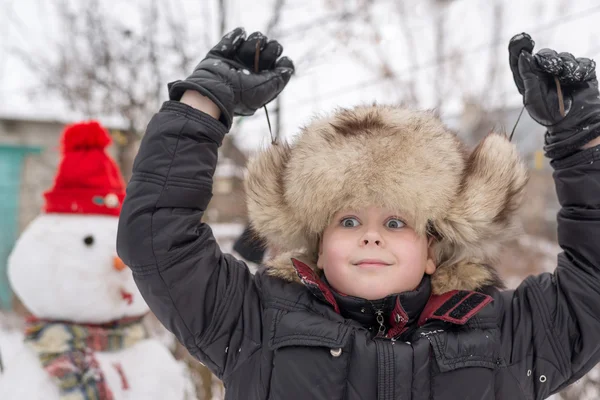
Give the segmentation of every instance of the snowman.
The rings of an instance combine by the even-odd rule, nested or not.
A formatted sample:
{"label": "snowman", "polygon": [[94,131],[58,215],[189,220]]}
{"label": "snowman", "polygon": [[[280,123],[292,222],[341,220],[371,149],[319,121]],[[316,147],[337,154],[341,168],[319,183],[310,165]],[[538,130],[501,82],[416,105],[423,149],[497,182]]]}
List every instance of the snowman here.
{"label": "snowman", "polygon": [[18,240],[9,259],[8,275],[13,290],[34,316],[27,321],[23,348],[0,376],[0,400],[39,399],[56,400],[183,399],[188,397],[190,384],[183,363],[176,361],[166,346],[157,339],[150,338],[142,319],[149,309],[137,289],[130,271],[116,255],[116,238],[118,217],[125,194],[123,180],[116,164],[104,150],[112,142],[106,130],[94,121],[67,126],[62,138],[62,157],[53,187],[46,194],[43,212],[27,228]]}

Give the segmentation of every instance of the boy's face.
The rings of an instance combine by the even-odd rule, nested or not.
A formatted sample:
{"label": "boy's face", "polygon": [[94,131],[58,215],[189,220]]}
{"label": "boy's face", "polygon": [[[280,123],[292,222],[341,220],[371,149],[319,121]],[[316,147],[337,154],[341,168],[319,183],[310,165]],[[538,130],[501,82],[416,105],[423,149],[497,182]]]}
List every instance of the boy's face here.
{"label": "boy's face", "polygon": [[426,237],[420,236],[410,227],[404,223],[402,218],[378,207],[371,207],[361,210],[343,210],[337,213],[323,233],[319,251],[318,267],[323,270],[329,283],[339,292],[369,300],[381,299],[391,294],[414,290],[420,283],[424,273],[431,274],[435,271],[435,264],[429,254],[429,243]]}

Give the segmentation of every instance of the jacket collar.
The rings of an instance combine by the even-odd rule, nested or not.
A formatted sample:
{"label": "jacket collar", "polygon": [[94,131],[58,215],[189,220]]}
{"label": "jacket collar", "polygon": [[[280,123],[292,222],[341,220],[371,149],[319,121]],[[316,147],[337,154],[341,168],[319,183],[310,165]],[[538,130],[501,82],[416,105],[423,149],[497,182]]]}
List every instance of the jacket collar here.
{"label": "jacket collar", "polygon": [[426,305],[431,294],[430,276],[425,275],[421,282],[415,290],[396,294],[389,295],[384,298],[372,301],[361,298],[343,294],[337,291],[329,284],[325,277],[323,280],[331,292],[338,305],[340,310],[340,314],[346,318],[354,320],[368,328],[372,328],[376,331],[387,331],[391,328],[401,325],[410,327],[416,323]]}
{"label": "jacket collar", "polygon": [[441,295],[432,295],[430,278],[426,275],[418,287],[413,291],[388,296],[383,299],[372,302],[337,292],[307,264],[292,257],[291,261],[300,280],[309,291],[318,299],[332,306],[337,313],[345,317],[356,321],[367,327],[371,326],[374,317],[378,329],[381,325],[377,319],[379,313],[383,318],[383,327],[377,335],[389,338],[396,338],[415,326],[421,326],[431,320],[439,320],[458,325],[463,325],[479,312],[488,304],[493,301],[492,297],[475,291],[457,290],[450,291]]}

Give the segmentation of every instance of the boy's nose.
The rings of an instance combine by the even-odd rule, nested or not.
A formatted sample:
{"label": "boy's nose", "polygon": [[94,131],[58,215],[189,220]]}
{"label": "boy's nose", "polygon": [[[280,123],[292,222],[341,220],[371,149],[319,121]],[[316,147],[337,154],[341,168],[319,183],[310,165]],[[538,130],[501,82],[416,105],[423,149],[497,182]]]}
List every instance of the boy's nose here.
{"label": "boy's nose", "polygon": [[370,245],[382,246],[382,238],[378,232],[374,230],[370,230],[366,232],[365,232],[361,239],[361,245],[365,246]]}

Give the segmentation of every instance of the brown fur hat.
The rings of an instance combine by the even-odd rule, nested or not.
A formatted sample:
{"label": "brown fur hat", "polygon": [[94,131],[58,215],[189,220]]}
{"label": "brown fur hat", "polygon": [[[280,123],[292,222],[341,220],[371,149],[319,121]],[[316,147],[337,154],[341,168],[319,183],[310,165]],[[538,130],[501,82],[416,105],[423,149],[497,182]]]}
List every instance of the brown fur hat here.
{"label": "brown fur hat", "polygon": [[[331,217],[341,209],[358,209],[370,206],[384,207],[408,219],[408,224],[420,234],[432,234],[438,239],[434,246],[438,268],[432,279],[434,292],[439,293],[454,289],[472,290],[488,284],[499,284],[495,272],[490,267],[502,243],[513,236],[513,214],[518,205],[526,179],[526,171],[514,147],[504,135],[490,134],[470,153],[454,133],[448,130],[432,112],[412,110],[400,107],[374,105],[339,111],[328,117],[315,120],[302,130],[295,143],[273,146],[260,153],[249,162],[246,184],[248,210],[253,229],[271,245],[281,251],[293,251],[309,265],[315,266],[319,236],[330,222]],[[288,259],[271,262],[274,275],[294,279],[285,269],[291,267]]]}

